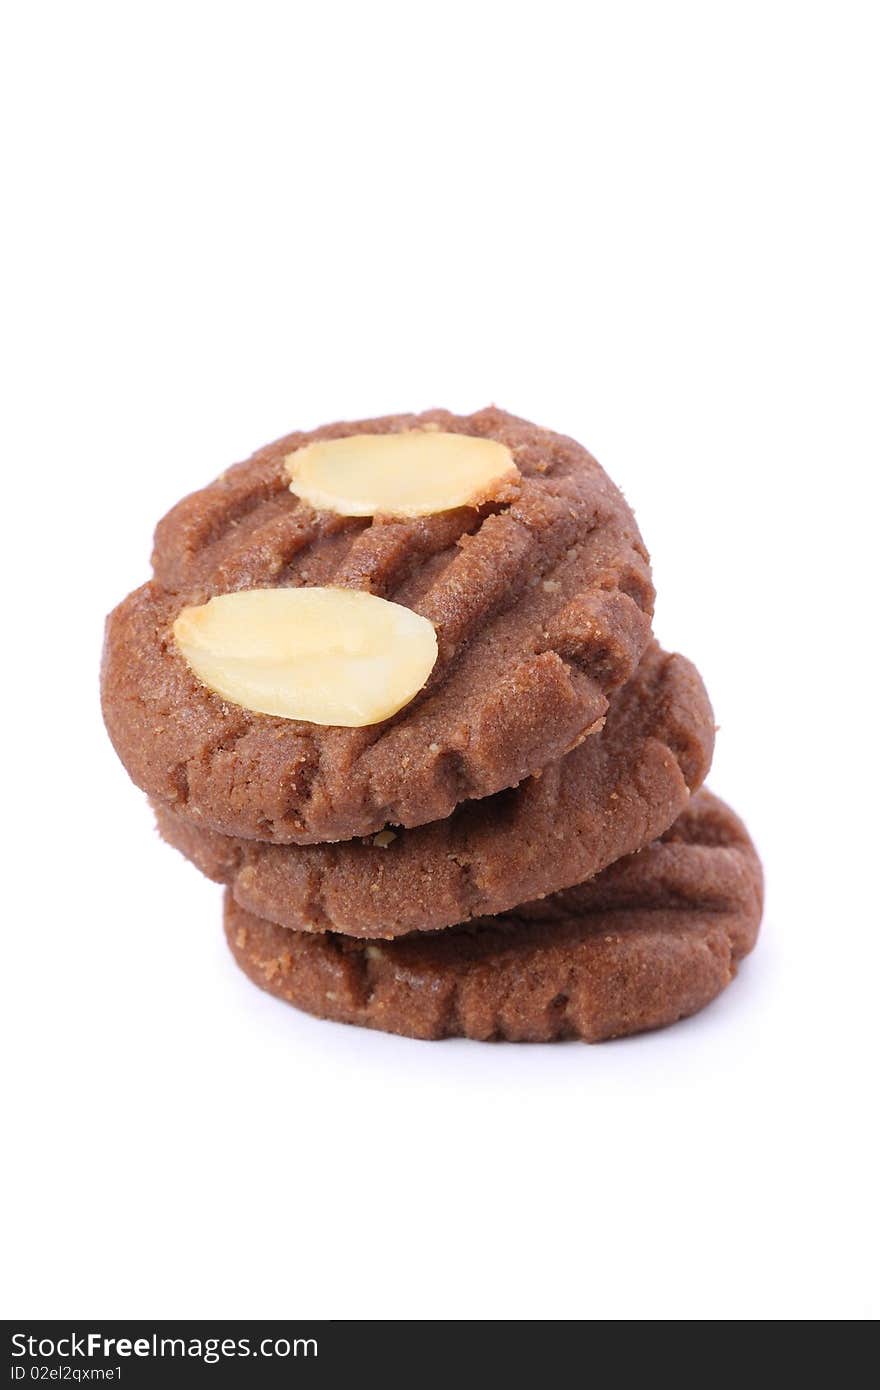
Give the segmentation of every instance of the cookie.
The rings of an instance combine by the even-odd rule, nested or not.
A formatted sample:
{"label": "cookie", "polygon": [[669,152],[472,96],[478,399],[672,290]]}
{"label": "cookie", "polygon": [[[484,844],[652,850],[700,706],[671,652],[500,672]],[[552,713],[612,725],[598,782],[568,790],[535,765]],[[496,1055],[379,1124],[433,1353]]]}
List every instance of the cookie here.
{"label": "cookie", "polygon": [[604,728],[540,775],[496,796],[462,805],[446,820],[399,832],[385,831],[367,840],[320,846],[275,846],[211,834],[167,807],[156,807],[160,832],[210,877],[229,884],[238,906],[291,929],[384,938],[444,927],[507,910],[536,897],[579,883],[662,834],[681,812],[709,769],[714,741],[713,713],[698,672],[684,657],[666,654],[652,641],[632,679],[613,698]]}
{"label": "cookie", "polygon": [[502,916],[437,933],[417,934],[379,945],[337,935],[293,932],[247,912],[226,892],[225,931],[237,963],[259,987],[318,1016],[426,1040],[462,1036],[478,1040],[545,1041],[573,1038],[593,1042],[661,1027],[698,1011],[722,991],[756,941],[762,907],[761,865],[742,822],[716,797],[701,791],[667,834],[644,850],[614,864],[591,883]]}
{"label": "cookie", "polygon": [[[630,509],[595,460],[575,442],[492,408],[467,417],[439,411],[334,425],[279,440],[174,507],[155,532],[154,580],[128,597],[108,619],[102,675],[103,712],[114,746],[133,779],[155,799],[208,829],[286,845],[343,840],[380,831],[388,824],[412,827],[446,818],[463,801],[490,796],[539,772],[600,726],[611,694],[630,677],[650,638],[653,593],[648,558]],[[423,685],[391,716],[364,727],[343,727],[261,713],[220,695],[197,677],[174,636],[180,616],[224,594],[305,587],[356,589],[405,607],[429,622],[436,636],[436,660]],[[514,468],[481,485],[469,505],[419,516],[345,515],[307,503],[292,492],[292,462],[318,441],[415,433],[422,437],[465,437],[500,446]],[[310,474],[309,496],[323,496]]]}

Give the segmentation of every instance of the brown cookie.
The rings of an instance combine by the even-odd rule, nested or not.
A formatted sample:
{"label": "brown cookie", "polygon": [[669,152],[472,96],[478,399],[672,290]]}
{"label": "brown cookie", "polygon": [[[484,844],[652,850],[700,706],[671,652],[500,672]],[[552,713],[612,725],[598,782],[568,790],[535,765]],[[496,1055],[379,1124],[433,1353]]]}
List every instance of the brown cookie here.
{"label": "brown cookie", "polygon": [[386,938],[443,927],[510,909],[527,900],[579,883],[665,832],[708,772],[714,741],[713,714],[699,674],[685,658],[666,654],[652,642],[632,679],[613,698],[605,727],[539,776],[487,799],[462,805],[446,821],[339,845],[275,846],[230,838],[195,827],[189,819],[162,806],[156,808],[160,832],[210,877],[228,884],[240,907],[294,930],[333,931],[364,937]]}
{"label": "brown cookie", "polygon": [[[603,719],[611,692],[627,681],[650,637],[653,594],[647,555],[630,509],[595,460],[575,442],[493,409],[462,417],[438,411],[335,425],[278,441],[176,506],[156,529],[155,580],[129,596],[108,619],[102,679],[103,708],[111,739],[133,779],[154,798],[221,832],[283,844],[340,840],[377,831],[389,823],[412,827],[448,816],[460,802],[512,787],[557,759]],[[170,627],[182,608],[237,589],[331,585],[364,590],[409,607],[433,623],[440,651],[426,688],[388,720],[366,728],[328,727],[261,714],[224,701],[197,680],[175,646]],[[418,427],[494,438],[511,449],[521,476],[495,502],[408,520],[341,516],[311,508],[291,493],[283,461],[292,451],[317,438],[402,431]]]}
{"label": "brown cookie", "polygon": [[757,936],[762,907],[762,868],[744,826],[727,806],[703,791],[661,840],[606,869],[594,882],[510,914],[442,932],[412,935],[380,946],[337,935],[293,932],[244,911],[227,891],[224,928],[236,961],[258,986],[320,1017],[424,1039],[463,1036],[478,1040],[543,1041],[572,1038],[593,1042],[667,1025],[704,1007],[729,983]]}

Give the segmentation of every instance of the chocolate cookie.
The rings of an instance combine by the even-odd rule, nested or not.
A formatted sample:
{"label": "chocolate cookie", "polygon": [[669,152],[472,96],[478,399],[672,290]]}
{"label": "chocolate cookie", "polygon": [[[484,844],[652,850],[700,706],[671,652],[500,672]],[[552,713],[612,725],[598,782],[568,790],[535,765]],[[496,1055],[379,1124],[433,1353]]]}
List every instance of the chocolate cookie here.
{"label": "chocolate cookie", "polygon": [[708,772],[714,741],[714,721],[706,692],[695,668],[681,656],[667,654],[652,642],[632,679],[614,696],[604,728],[538,776],[485,800],[463,804],[446,820],[395,833],[386,831],[368,840],[321,846],[276,846],[234,839],[200,829],[184,816],[160,805],[156,808],[160,833],[212,878],[229,884],[238,906],[291,929],[384,938],[441,928],[510,909],[527,900],[579,883],[665,832]]}
{"label": "chocolate cookie", "polygon": [[[611,693],[629,679],[649,639],[653,594],[647,555],[629,507],[594,459],[575,442],[493,409],[462,417],[439,411],[336,425],[276,442],[176,506],[156,529],[155,580],[128,597],[108,619],[102,682],[105,721],[117,751],[136,783],[159,801],[220,832],[282,844],[343,840],[394,825],[415,826],[447,817],[464,800],[487,797],[540,771],[601,725]],[[390,717],[365,728],[328,726],[264,714],[222,698],[194,675],[171,634],[182,609],[233,591],[304,587],[359,589],[411,609],[434,625],[438,655],[424,689]],[[343,515],[313,508],[292,493],[288,456],[316,440],[413,431],[472,436],[504,445],[517,466],[491,494],[475,493],[475,505],[414,517]]]}
{"label": "chocolate cookie", "polygon": [[759,861],[742,822],[718,799],[702,791],[661,840],[610,867],[590,884],[504,915],[441,932],[412,935],[381,946],[334,934],[296,933],[248,913],[226,892],[225,933],[237,962],[258,986],[320,1017],[424,1039],[463,1036],[478,1040],[543,1041],[572,1038],[593,1042],[667,1025],[704,1007],[729,983],[757,936],[762,907],[762,875]]}

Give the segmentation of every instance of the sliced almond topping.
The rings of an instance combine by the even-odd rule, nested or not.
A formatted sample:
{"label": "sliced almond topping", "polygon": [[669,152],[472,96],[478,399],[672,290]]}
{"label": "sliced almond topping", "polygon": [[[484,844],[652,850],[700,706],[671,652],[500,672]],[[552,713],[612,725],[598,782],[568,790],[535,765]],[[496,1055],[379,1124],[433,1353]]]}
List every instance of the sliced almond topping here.
{"label": "sliced almond topping", "polygon": [[431,622],[409,609],[362,591],[333,588],[253,589],[219,596],[202,605],[183,609],[173,626],[177,647],[198,679],[225,700],[257,712],[324,725],[360,727],[379,723],[405,706],[425,684],[437,658],[437,639]]}
{"label": "sliced almond topping", "polygon": [[387,516],[408,519],[513,496],[512,486],[520,476],[510,449],[493,439],[440,431],[412,430],[392,434],[362,435],[316,441],[287,456],[285,464],[293,492],[315,508],[349,516]]}

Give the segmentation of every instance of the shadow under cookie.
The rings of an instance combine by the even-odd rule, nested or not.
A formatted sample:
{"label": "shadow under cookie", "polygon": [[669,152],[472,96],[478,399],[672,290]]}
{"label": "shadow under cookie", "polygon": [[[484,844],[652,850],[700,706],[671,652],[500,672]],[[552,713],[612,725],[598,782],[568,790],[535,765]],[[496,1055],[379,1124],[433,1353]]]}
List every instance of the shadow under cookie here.
{"label": "shadow under cookie", "polygon": [[239,966],[259,987],[319,1017],[423,1039],[466,1037],[477,1040],[546,1041],[576,1038],[594,1042],[661,1027],[699,1011],[725,988],[757,938],[762,909],[762,870],[743,822],[721,801],[705,791],[698,794],[663,838],[613,865],[592,882],[510,913],[439,932],[413,934],[381,945],[331,933],[317,934],[291,931],[245,911],[227,891],[224,918],[227,940]]}
{"label": "shadow under cookie", "polygon": [[160,833],[212,879],[228,884],[239,907],[297,931],[336,931],[360,937],[387,938],[456,925],[469,919],[504,912],[530,900],[578,884],[666,832],[708,772],[714,743],[714,716],[698,672],[684,657],[666,654],[652,642],[632,679],[614,696],[604,728],[546,771],[516,788],[484,800],[463,804],[448,819],[410,830],[389,831],[367,840],[317,846],[275,846],[221,836],[162,806],[155,807]]}

